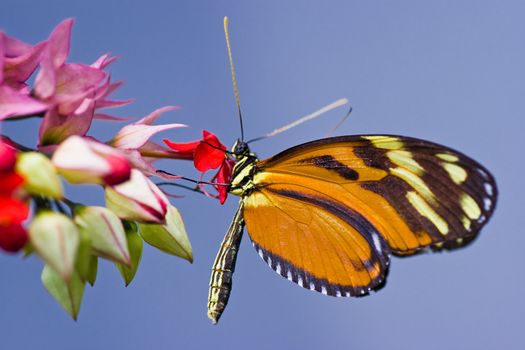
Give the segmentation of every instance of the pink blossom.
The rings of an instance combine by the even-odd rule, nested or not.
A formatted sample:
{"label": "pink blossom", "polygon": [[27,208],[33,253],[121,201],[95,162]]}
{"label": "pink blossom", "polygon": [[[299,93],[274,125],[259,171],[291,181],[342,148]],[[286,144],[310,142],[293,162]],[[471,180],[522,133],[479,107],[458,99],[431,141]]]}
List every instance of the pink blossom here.
{"label": "pink blossom", "polygon": [[109,74],[103,70],[117,58],[104,54],[91,65],[72,63],[66,63],[70,47],[70,41],[73,19],[67,19],[59,24],[53,31],[48,40],[48,44],[42,55],[41,68],[37,76],[34,91],[36,96],[46,103],[49,107],[39,131],[40,139],[40,146],[57,144],[64,140],[68,137],[74,135],[84,136],[89,129],[94,118],[105,119],[111,119],[97,113],[97,109],[121,106],[131,102],[130,100],[122,101],[109,100],[108,96],[120,86],[120,82],[112,83]]}

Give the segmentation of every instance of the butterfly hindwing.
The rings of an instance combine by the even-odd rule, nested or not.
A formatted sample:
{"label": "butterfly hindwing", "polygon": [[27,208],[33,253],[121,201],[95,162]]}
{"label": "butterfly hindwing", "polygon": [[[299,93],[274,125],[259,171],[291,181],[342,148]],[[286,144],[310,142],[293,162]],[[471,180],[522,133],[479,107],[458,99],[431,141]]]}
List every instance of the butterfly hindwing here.
{"label": "butterfly hindwing", "polygon": [[358,213],[334,199],[314,190],[291,184],[282,185],[272,184],[249,196],[244,201],[244,217],[248,231],[256,249],[269,266],[278,273],[305,288],[336,296],[353,296],[362,295],[379,286],[383,282],[389,262],[389,248],[375,227]]}

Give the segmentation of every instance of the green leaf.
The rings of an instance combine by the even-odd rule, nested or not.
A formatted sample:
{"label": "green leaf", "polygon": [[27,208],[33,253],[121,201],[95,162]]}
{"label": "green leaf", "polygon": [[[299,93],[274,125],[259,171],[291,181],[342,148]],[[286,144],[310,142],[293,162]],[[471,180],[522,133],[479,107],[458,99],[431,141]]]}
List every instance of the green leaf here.
{"label": "green leaf", "polygon": [[183,220],[178,210],[174,206],[169,206],[166,218],[166,225],[156,224],[145,224],[139,223],[140,234],[147,243],[165,252],[185,259],[192,263],[193,261],[192,248],[186,232]]}
{"label": "green leaf", "polygon": [[41,279],[44,286],[49,292],[68,313],[76,321],[79,312],[84,290],[84,283],[77,273],[72,274],[68,283],[65,282],[58,273],[56,273],[53,269],[46,265],[42,272]]}
{"label": "green leaf", "polygon": [[137,225],[133,222],[123,221],[126,234],[127,243],[129,252],[131,260],[129,267],[125,265],[116,263],[116,265],[125,282],[126,287],[130,284],[134,277],[136,273],[141,260],[143,247],[143,242],[142,238],[138,234],[138,229]]}

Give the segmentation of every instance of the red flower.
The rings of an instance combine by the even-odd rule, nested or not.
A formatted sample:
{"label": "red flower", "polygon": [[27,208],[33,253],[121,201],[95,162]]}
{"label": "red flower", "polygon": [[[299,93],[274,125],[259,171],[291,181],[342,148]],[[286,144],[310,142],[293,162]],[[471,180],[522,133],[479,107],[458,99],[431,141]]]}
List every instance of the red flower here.
{"label": "red flower", "polygon": [[3,141],[0,141],[0,173],[2,174],[11,172],[14,168],[16,161],[16,153],[12,147],[5,143]]}
{"label": "red flower", "polygon": [[230,187],[225,185],[230,183],[233,167],[235,163],[232,159],[226,158],[225,159],[216,175],[212,178],[212,182],[218,184],[214,186],[218,192],[218,196],[220,204],[224,204],[227,198],[228,191],[228,187]]}
{"label": "red flower", "polygon": [[23,226],[19,223],[13,223],[15,224],[5,225],[0,227],[0,248],[8,252],[16,252],[22,249],[28,240],[28,236],[27,232]]}
{"label": "red flower", "polygon": [[193,159],[195,168],[203,173],[211,169],[220,168],[212,179],[213,183],[218,184],[214,186],[217,190],[220,203],[222,204],[226,201],[228,190],[227,184],[231,182],[231,177],[234,161],[227,156],[226,152],[227,148],[218,140],[217,136],[207,130],[203,130],[203,136],[202,140],[185,143],[175,143],[165,139],[163,140],[166,145],[180,154]]}
{"label": "red flower", "polygon": [[18,189],[23,183],[23,178],[14,172],[16,157],[16,151],[11,147],[2,141],[0,141],[0,248],[9,252],[16,252],[23,248],[28,238],[27,232],[21,223],[26,219],[29,213],[28,207],[26,203],[14,197]]}
{"label": "red flower", "polygon": [[165,139],[163,140],[166,145],[177,152],[187,155],[193,155],[194,165],[196,169],[202,172],[220,167],[225,159],[225,152],[227,148],[219,141],[216,135],[205,130],[203,130],[203,136],[202,140],[185,143],[175,143]]}

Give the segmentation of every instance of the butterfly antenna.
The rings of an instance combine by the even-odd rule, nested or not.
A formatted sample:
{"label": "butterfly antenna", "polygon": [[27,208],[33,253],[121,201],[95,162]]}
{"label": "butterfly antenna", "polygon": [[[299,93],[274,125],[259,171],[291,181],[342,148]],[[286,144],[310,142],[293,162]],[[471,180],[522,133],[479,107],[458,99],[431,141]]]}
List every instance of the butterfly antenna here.
{"label": "butterfly antenna", "polygon": [[232,55],[228,29],[229,21],[227,15],[224,18],[224,30],[229,59],[230,66],[231,70],[231,76],[234,90],[235,98],[239,116],[241,133],[241,141],[244,141],[244,137],[243,122],[240,104],[238,93],[234,67]]}
{"label": "butterfly antenna", "polygon": [[274,136],[308,121],[318,117],[323,114],[329,111],[344,105],[350,102],[346,98],[342,98],[312,113],[302,117],[298,119],[293,122],[288,124],[262,136],[258,137],[248,141],[247,143],[254,142],[263,139]]}
{"label": "butterfly antenna", "polygon": [[332,136],[339,127],[347,120],[353,110],[351,106],[348,111],[345,115],[335,126],[335,127],[330,130],[325,136],[325,138]]}

